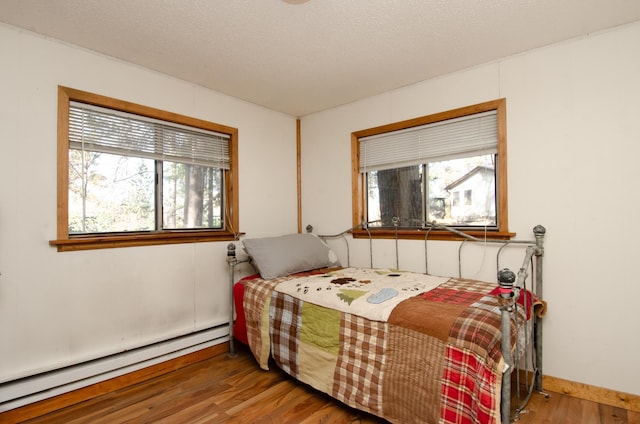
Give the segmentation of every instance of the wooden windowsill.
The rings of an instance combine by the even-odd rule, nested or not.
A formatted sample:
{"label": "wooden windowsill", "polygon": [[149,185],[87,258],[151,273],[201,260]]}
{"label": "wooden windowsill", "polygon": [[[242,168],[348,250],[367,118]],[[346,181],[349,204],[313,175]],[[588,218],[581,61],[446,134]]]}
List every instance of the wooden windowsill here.
{"label": "wooden windowsill", "polygon": [[[398,239],[409,240],[424,240],[428,232],[428,235],[427,240],[448,240],[457,241],[466,240],[462,236],[443,230],[434,230],[427,232],[426,230],[418,229],[400,229],[396,230],[387,228],[383,229],[377,229],[370,228],[369,231],[360,229],[351,231],[353,238],[358,238],[395,239],[397,234]],[[516,233],[495,231],[471,230],[462,232],[482,240],[486,239],[495,240],[508,240],[516,236]]]}
{"label": "wooden windowsill", "polygon": [[222,241],[236,241],[241,234],[236,234],[226,231],[172,231],[153,233],[106,235],[72,236],[67,239],[50,240],[49,245],[57,247],[58,252],[112,248],[171,244]]}

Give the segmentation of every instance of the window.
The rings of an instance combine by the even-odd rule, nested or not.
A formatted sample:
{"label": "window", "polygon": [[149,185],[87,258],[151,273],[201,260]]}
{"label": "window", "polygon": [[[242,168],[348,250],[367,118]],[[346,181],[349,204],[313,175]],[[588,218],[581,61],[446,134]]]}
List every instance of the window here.
{"label": "window", "polygon": [[61,251],[139,245],[193,242],[234,239],[237,226],[237,129],[64,87],[59,87],[58,176],[58,239],[50,242]]}
{"label": "window", "polygon": [[457,191],[451,193],[451,205],[454,206],[459,206],[460,202],[460,193]]}
{"label": "window", "polygon": [[[507,227],[505,99],[481,104],[352,133],[353,193],[353,225],[366,224],[373,233],[385,238],[397,232],[404,238],[423,238],[427,227],[425,223],[434,222],[454,227],[471,234],[479,234],[497,238],[507,238],[512,236]],[[430,238],[448,238],[445,234],[430,230]]]}
{"label": "window", "polygon": [[[495,223],[495,209],[488,209],[488,207],[483,216],[485,222],[489,221],[490,222]],[[472,205],[472,190],[465,190],[464,193],[465,201],[465,205]],[[490,202],[484,202],[487,203],[492,207],[496,206],[492,198]],[[491,185],[493,187],[493,181]]]}

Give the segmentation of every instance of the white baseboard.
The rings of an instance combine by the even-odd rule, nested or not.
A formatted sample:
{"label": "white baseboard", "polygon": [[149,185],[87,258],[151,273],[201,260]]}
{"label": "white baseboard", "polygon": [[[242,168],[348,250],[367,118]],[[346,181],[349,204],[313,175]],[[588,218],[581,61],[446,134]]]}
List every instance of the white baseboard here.
{"label": "white baseboard", "polygon": [[0,412],[6,411],[56,396],[138,370],[206,348],[229,341],[229,330],[228,325],[222,325],[165,341],[76,365],[0,384]]}

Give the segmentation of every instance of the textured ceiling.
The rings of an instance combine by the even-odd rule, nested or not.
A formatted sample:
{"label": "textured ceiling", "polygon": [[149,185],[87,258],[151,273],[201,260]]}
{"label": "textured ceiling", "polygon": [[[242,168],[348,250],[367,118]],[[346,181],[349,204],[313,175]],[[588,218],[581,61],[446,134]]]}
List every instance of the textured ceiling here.
{"label": "textured ceiling", "polygon": [[164,0],[0,0],[0,21],[150,68],[268,108],[296,116],[302,116],[437,76],[564,40],[640,20],[640,1],[634,0]]}

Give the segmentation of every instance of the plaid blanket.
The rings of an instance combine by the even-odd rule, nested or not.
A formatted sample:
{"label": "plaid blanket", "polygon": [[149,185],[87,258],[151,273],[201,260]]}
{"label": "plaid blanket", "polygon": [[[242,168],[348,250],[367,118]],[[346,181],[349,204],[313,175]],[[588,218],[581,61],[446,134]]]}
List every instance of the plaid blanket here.
{"label": "plaid blanket", "polygon": [[[496,284],[463,279],[449,279],[433,289],[402,301],[393,310],[387,320],[380,321],[314,304],[288,292],[278,291],[278,285],[286,281],[289,286],[293,276],[274,280],[255,279],[245,282],[244,308],[247,316],[247,334],[250,347],[262,368],[267,369],[270,351],[277,365],[294,377],[332,396],[346,404],[398,423],[499,423],[501,379],[504,366],[501,350],[501,323],[498,297],[491,293]],[[515,323],[512,341],[515,345]]]}

